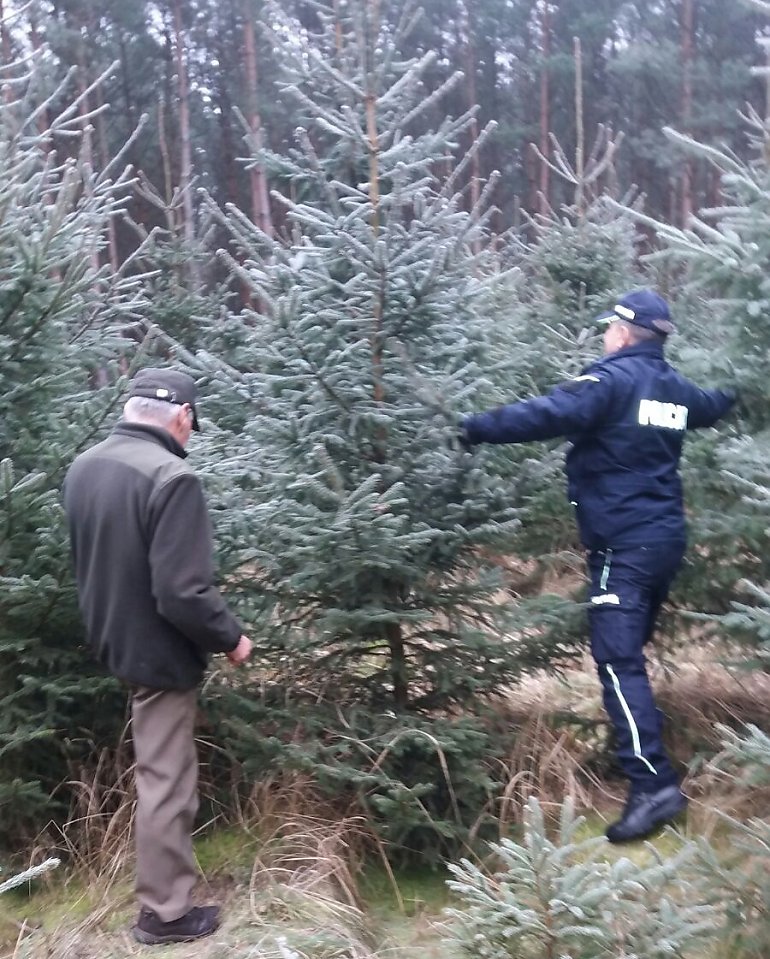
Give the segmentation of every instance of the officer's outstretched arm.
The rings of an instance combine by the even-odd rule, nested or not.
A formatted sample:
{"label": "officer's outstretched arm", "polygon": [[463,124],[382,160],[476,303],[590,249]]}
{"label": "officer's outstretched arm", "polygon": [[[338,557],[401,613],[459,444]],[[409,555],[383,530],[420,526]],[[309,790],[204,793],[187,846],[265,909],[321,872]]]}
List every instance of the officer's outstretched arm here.
{"label": "officer's outstretched arm", "polygon": [[610,407],[613,385],[610,375],[602,371],[598,373],[589,373],[561,383],[548,394],[464,417],[461,424],[461,432],[465,442],[470,445],[481,443],[499,444],[543,440],[588,430],[596,426]]}
{"label": "officer's outstretched arm", "polygon": [[687,425],[688,429],[712,426],[723,416],[728,412],[735,402],[737,396],[733,390],[703,390],[695,387],[694,396],[688,401],[688,412]]}

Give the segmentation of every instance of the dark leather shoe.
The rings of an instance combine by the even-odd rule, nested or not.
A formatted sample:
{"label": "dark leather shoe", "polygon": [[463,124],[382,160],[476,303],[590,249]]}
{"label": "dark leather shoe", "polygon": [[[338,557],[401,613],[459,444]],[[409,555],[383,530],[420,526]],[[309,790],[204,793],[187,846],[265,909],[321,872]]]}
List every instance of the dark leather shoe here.
{"label": "dark leather shoe", "polygon": [[211,934],[219,927],[219,907],[215,906],[192,907],[184,916],[169,922],[162,922],[154,912],[146,908],[141,909],[137,923],[132,930],[134,938],[139,942],[146,945],[193,941]]}
{"label": "dark leather shoe", "polygon": [[631,794],[628,799],[622,817],[608,828],[606,834],[610,842],[617,843],[633,841],[649,836],[686,809],[688,801],[677,785],[672,785],[654,792],[643,792]]}

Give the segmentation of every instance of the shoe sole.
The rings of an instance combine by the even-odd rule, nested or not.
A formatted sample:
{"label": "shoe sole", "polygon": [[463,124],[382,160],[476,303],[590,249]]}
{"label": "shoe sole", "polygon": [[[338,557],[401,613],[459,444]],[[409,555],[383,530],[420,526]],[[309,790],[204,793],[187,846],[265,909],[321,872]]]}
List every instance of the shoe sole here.
{"label": "shoe sole", "polygon": [[216,926],[200,934],[187,936],[181,936],[172,934],[168,935],[163,935],[153,934],[141,929],[138,925],[132,928],[132,934],[135,940],[144,945],[158,945],[180,943],[193,942],[213,934],[218,927]]}

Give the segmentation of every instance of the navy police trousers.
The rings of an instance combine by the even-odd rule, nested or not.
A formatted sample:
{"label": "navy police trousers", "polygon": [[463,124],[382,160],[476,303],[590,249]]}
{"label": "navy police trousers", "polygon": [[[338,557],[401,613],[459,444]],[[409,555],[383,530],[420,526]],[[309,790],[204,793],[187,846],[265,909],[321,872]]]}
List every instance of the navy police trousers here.
{"label": "navy police trousers", "polygon": [[591,648],[603,690],[604,705],[615,730],[618,760],[631,785],[632,792],[651,792],[676,783],[678,778],[665,752],[662,740],[662,716],[655,704],[647,674],[643,648],[652,636],[657,615],[683,558],[685,545],[679,541],[640,547],[591,551],[588,556],[590,578],[589,617]]}

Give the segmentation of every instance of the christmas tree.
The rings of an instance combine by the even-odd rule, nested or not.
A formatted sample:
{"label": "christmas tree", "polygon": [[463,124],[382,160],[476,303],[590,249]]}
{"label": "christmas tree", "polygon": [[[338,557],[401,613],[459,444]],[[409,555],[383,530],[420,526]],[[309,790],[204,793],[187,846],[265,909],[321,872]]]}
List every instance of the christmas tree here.
{"label": "christmas tree", "polygon": [[453,877],[448,886],[460,896],[460,907],[447,910],[452,941],[460,947],[461,955],[483,959],[517,959],[522,956],[544,959],[557,956],[572,959],[660,959],[671,956],[696,956],[717,925],[717,908],[689,896],[681,903],[679,893],[682,872],[697,852],[693,843],[684,844],[680,852],[666,859],[656,855],[653,846],[648,846],[652,862],[640,864],[625,856],[613,862],[606,859],[607,842],[604,837],[579,838],[582,822],[568,801],[562,808],[558,828],[551,831],[539,803],[531,798],[525,811],[524,835],[520,841],[505,839],[490,845],[491,867],[484,869],[467,860],[449,867]]}
{"label": "christmas tree", "polygon": [[[552,605],[520,604],[506,589],[506,554],[516,553],[520,535],[518,461],[502,448],[468,453],[456,443],[460,414],[510,398],[512,351],[506,317],[516,290],[487,241],[491,182],[469,203],[472,154],[456,155],[472,124],[472,112],[426,131],[424,118],[459,77],[427,95],[422,79],[435,55],[403,62],[398,52],[418,13],[413,5],[355,1],[319,6],[316,32],[305,32],[270,8],[276,42],[286,43],[287,93],[293,95],[305,120],[288,155],[262,153],[256,158],[269,172],[287,224],[284,234],[269,238],[233,206],[219,214],[232,239],[222,257],[246,300],[243,309],[207,330],[217,349],[186,357],[192,371],[207,379],[205,406],[213,425],[206,438],[209,488],[230,594],[237,599],[258,645],[253,683],[209,687],[210,702],[250,775],[262,775],[270,764],[307,770],[327,794],[354,800],[396,851],[442,855],[493,821],[491,761],[505,747],[478,717],[488,699],[528,669],[546,665],[575,641],[568,624],[544,642],[543,625],[556,619]],[[484,131],[471,149],[484,149]]]}
{"label": "christmas tree", "polygon": [[114,168],[96,173],[88,163],[89,116],[80,109],[89,91],[74,95],[70,76],[57,87],[45,89],[44,72],[35,63],[26,75],[18,64],[7,68],[14,78],[0,107],[0,360],[0,570],[2,581],[0,609],[0,837],[6,839],[21,823],[32,823],[43,808],[49,819],[48,793],[67,776],[66,757],[76,755],[72,741],[81,738],[81,752],[90,750],[90,737],[114,730],[122,720],[122,708],[113,700],[115,685],[97,674],[81,645],[82,636],[69,569],[69,551],[58,491],[72,456],[99,436],[120,395],[114,387],[94,392],[92,386],[113,363],[127,342],[109,333],[146,312],[140,277],[127,277],[100,264],[108,222],[121,211],[128,187],[127,173],[118,157]]}
{"label": "christmas tree", "polygon": [[471,456],[456,445],[456,422],[462,412],[487,403],[504,360],[501,331],[495,321],[495,290],[503,280],[485,251],[486,190],[475,208],[466,210],[460,187],[468,156],[447,175],[447,162],[471,118],[447,119],[437,131],[420,132],[420,117],[445,90],[426,96],[420,82],[433,57],[400,63],[398,46],[416,11],[357,1],[319,9],[319,33],[288,45],[293,72],[289,86],[307,118],[288,157],[266,156],[267,167],[286,184],[287,242],[270,241],[233,208],[227,220],[238,256],[227,256],[234,275],[250,290],[250,302],[221,335],[232,343],[215,382],[223,385],[209,407],[220,424],[240,431],[231,470],[252,499],[240,535],[262,604],[258,630],[275,677],[300,689],[333,691],[333,697],[407,712],[470,702],[511,679],[520,669],[520,645],[514,637],[515,611],[494,595],[501,581],[492,556],[510,548],[518,529],[512,499],[516,484],[504,456]]}

